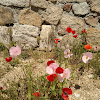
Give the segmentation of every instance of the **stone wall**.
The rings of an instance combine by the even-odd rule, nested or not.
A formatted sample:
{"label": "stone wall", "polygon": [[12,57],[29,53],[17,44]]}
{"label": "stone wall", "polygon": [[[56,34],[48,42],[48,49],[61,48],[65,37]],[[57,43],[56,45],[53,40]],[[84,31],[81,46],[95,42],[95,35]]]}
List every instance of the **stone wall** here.
{"label": "stone wall", "polygon": [[87,31],[88,36],[87,39],[89,44],[96,46],[100,46],[100,0],[90,0],[0,0],[0,42],[1,42],[8,48],[11,41],[16,42],[16,44],[20,46],[24,49],[35,47],[33,48],[38,47],[38,49],[43,50],[49,49],[50,51],[53,47],[54,42],[54,38],[58,38],[62,40],[64,36],[65,37],[70,38],[70,37],[66,31],[66,28],[69,27],[76,31],[76,35],[77,33],[80,38],[80,32],[84,29],[88,30]]}

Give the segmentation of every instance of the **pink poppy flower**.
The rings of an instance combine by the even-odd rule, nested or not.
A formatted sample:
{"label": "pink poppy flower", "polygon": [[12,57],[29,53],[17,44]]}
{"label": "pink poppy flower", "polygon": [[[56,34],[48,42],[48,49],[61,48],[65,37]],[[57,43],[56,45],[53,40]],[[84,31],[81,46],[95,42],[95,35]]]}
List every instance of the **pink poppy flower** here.
{"label": "pink poppy flower", "polygon": [[55,63],[51,63],[46,69],[46,72],[49,74],[56,74],[56,70],[59,66],[59,65]]}
{"label": "pink poppy flower", "polygon": [[21,48],[18,46],[14,47],[11,47],[9,51],[10,52],[10,56],[13,57],[15,57],[21,54]]}
{"label": "pink poppy flower", "polygon": [[67,80],[70,76],[70,71],[67,67],[66,69],[64,69],[63,73],[59,74],[58,75],[58,79],[60,82],[64,82],[62,81],[66,78]]}
{"label": "pink poppy flower", "polygon": [[63,56],[66,58],[70,58],[70,56],[74,55],[72,54],[71,54],[69,49],[66,49],[64,52],[65,55]]}
{"label": "pink poppy flower", "polygon": [[85,64],[86,62],[87,64],[88,60],[93,59],[93,54],[90,52],[85,52],[87,53],[83,53],[83,55],[82,59]]}

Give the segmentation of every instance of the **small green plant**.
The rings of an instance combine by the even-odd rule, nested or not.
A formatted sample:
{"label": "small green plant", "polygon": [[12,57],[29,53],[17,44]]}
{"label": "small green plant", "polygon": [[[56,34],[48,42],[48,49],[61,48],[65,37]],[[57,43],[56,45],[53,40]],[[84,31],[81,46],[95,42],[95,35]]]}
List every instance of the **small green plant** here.
{"label": "small green plant", "polygon": [[11,60],[10,65],[14,67],[18,65],[20,63],[19,59],[12,59],[12,62]]}
{"label": "small green plant", "polygon": [[0,42],[0,51],[4,51],[6,48],[3,43]]}
{"label": "small green plant", "polygon": [[29,52],[22,52],[20,55],[20,57],[24,59],[27,59],[31,56],[27,53]]}

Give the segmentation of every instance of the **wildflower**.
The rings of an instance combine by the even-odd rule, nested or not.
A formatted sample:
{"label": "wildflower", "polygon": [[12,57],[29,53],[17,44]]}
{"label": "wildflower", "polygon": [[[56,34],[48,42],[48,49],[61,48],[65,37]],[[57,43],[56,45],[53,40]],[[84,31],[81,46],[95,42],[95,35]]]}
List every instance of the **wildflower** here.
{"label": "wildflower", "polygon": [[69,88],[63,88],[62,90],[62,94],[61,95],[64,100],[69,100],[68,94],[69,95],[73,94],[72,93],[72,90]]}
{"label": "wildflower", "polygon": [[56,74],[56,71],[55,73],[56,69],[60,66],[59,65],[55,63],[51,63],[46,69],[46,72],[49,74]]}
{"label": "wildflower", "polygon": [[40,97],[39,92],[35,92],[32,94],[36,97],[39,97],[39,95]]}
{"label": "wildflower", "polygon": [[92,45],[91,47],[88,43],[87,45],[84,45],[85,49],[92,49]]}
{"label": "wildflower", "polygon": [[86,30],[83,30],[82,33],[86,33]]}
{"label": "wildflower", "polygon": [[18,46],[14,47],[11,47],[9,51],[10,52],[10,56],[15,57],[21,54],[21,48]]}
{"label": "wildflower", "polygon": [[55,39],[55,43],[59,43],[57,42],[61,39]]}
{"label": "wildflower", "polygon": [[60,82],[64,82],[62,81],[66,78],[67,80],[70,76],[70,71],[67,67],[66,69],[64,69],[63,73],[59,74],[56,75],[58,75],[58,79]]}
{"label": "wildflower", "polygon": [[57,79],[57,75],[55,74],[50,74],[52,75],[48,75],[47,78],[49,81],[53,82],[55,78],[56,79]]}
{"label": "wildflower", "polygon": [[72,31],[72,34],[75,34],[75,31]]}
{"label": "wildflower", "polygon": [[69,49],[69,44],[67,44],[66,47],[66,49]]}
{"label": "wildflower", "polygon": [[66,31],[69,33],[73,32],[71,31],[73,30],[69,27],[67,27]]}
{"label": "wildflower", "polygon": [[75,38],[78,36],[76,35],[72,36]]}
{"label": "wildflower", "polygon": [[12,57],[8,57],[10,58],[5,58],[6,61],[9,62],[12,60]]}
{"label": "wildflower", "polygon": [[63,68],[59,67],[56,69],[56,73],[60,74],[63,73],[64,69],[63,71]]}
{"label": "wildflower", "polygon": [[63,57],[67,58],[71,58],[69,57],[73,55],[74,54],[71,54],[69,49],[66,49],[64,52],[65,56]]}
{"label": "wildflower", "polygon": [[51,63],[56,63],[52,60],[48,61],[47,63],[48,67]]}
{"label": "wildflower", "polygon": [[87,64],[88,60],[93,59],[93,54],[90,52],[85,52],[87,53],[83,53],[83,55],[82,59],[85,64],[86,62]]}
{"label": "wildflower", "polygon": [[98,49],[98,47],[96,47],[92,50],[97,51]]}

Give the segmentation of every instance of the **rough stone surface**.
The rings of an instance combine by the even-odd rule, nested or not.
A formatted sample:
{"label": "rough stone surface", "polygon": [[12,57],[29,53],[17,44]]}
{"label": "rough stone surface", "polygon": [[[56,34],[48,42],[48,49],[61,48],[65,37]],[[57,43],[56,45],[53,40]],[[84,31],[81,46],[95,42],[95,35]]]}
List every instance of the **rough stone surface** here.
{"label": "rough stone surface", "polygon": [[4,25],[12,23],[14,23],[14,19],[12,10],[9,8],[0,7],[0,25]]}
{"label": "rough stone surface", "polygon": [[75,39],[71,33],[70,34],[64,35],[61,40],[60,43],[60,47],[63,49],[65,49],[67,44],[69,44],[71,48],[75,45],[77,45],[81,43],[82,42],[80,38],[79,37],[79,36],[76,38]]}
{"label": "rough stone surface", "polygon": [[40,45],[39,49],[42,50],[49,50],[50,51],[53,47],[53,42],[52,44],[53,40],[51,40],[51,37],[49,36],[52,36],[54,30],[52,26],[50,25],[42,25],[42,28],[40,36]]}
{"label": "rough stone surface", "polygon": [[76,15],[84,15],[89,13],[90,11],[89,4],[88,6],[87,2],[83,2],[78,4],[76,2],[72,7],[73,10]]}
{"label": "rough stone surface", "polygon": [[20,7],[28,7],[29,5],[29,0],[0,0],[0,4],[10,6],[12,5]]}
{"label": "rough stone surface", "polygon": [[8,31],[8,27],[4,26],[0,26],[0,42],[1,42],[8,48],[9,48],[10,38],[9,32]]}
{"label": "rough stone surface", "polygon": [[43,8],[47,8],[48,4],[49,3],[45,0],[31,0],[31,5],[35,7]]}
{"label": "rough stone surface", "polygon": [[100,0],[95,0],[95,3],[94,0],[88,0],[86,1],[90,3],[91,10],[96,12],[99,13],[100,13]]}
{"label": "rough stone surface", "polygon": [[100,29],[90,28],[87,30],[87,39],[86,37],[88,44],[89,44],[93,46],[98,46],[96,47],[100,48]]}
{"label": "rough stone surface", "polygon": [[42,17],[37,13],[29,9],[25,9],[21,11],[19,19],[19,23],[22,24],[33,25],[37,27],[40,27],[42,23]]}
{"label": "rough stone surface", "polygon": [[85,19],[86,23],[92,26],[96,26],[98,22],[98,17],[88,16],[90,17],[86,17]]}
{"label": "rough stone surface", "polygon": [[84,29],[85,28],[85,24],[83,20],[81,18],[75,17],[65,13],[64,15],[64,12],[60,21],[60,24],[58,26],[58,33],[63,34],[67,34],[66,29],[68,27],[70,27],[77,32],[78,31],[80,31]]}
{"label": "rough stone surface", "polygon": [[22,25],[16,24],[13,26],[13,30],[11,31],[13,31],[12,36],[12,41],[16,42],[16,44],[20,46],[24,49],[27,49],[32,47],[36,47],[38,44],[37,45],[37,40],[36,36],[40,35],[39,34],[39,29],[36,27],[29,25]]}
{"label": "rough stone surface", "polygon": [[65,4],[64,6],[64,10],[68,12],[71,10],[71,4]]}
{"label": "rough stone surface", "polygon": [[45,20],[46,22],[53,25],[57,25],[60,19],[63,12],[63,9],[59,7],[54,5],[52,5],[48,6],[48,8],[46,9]]}
{"label": "rough stone surface", "polygon": [[87,0],[58,0],[58,2],[62,3],[73,2],[71,3],[76,2],[85,2]]}

